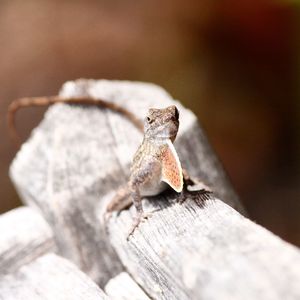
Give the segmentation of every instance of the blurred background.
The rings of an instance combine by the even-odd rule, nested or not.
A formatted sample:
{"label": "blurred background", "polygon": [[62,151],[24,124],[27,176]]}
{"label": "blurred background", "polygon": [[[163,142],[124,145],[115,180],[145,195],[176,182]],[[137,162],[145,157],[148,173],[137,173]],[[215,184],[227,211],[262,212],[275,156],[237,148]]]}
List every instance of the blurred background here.
{"label": "blurred background", "polygon": [[[297,1],[271,0],[247,0],[235,1],[187,0],[100,1],[86,0],[69,1],[53,0],[1,0],[0,5],[0,183],[1,190],[0,212],[4,212],[21,204],[7,174],[9,165],[17,151],[9,139],[5,122],[5,112],[10,101],[18,97],[56,94],[64,81],[79,78],[96,78],[137,80],[153,82],[163,87],[197,114],[213,146],[218,154],[251,218],[292,243],[300,246],[300,127],[300,78],[300,64],[299,5]],[[33,108],[24,110],[18,116],[18,128],[24,141],[42,117],[44,109]]]}

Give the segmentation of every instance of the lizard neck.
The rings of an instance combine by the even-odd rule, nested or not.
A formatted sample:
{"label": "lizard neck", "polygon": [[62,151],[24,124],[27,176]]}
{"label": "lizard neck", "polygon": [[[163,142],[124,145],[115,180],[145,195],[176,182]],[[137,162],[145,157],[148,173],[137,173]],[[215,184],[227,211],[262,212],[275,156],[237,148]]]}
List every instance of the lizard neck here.
{"label": "lizard neck", "polygon": [[142,151],[143,155],[148,155],[153,156],[159,158],[161,154],[171,141],[171,139],[165,138],[145,138],[144,136],[144,139],[141,145],[140,150]]}
{"label": "lizard neck", "polygon": [[151,144],[162,145],[167,144],[170,140],[173,143],[176,137],[177,136],[171,137],[173,138],[158,137],[154,137],[144,136],[143,143],[144,144]]}

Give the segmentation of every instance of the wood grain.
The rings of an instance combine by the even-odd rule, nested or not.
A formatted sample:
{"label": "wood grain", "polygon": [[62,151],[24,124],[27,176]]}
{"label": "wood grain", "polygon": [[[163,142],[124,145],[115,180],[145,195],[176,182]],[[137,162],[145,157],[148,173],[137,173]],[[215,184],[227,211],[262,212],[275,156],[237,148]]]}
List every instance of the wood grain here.
{"label": "wood grain", "polygon": [[30,263],[20,268],[16,273],[4,276],[0,281],[0,300],[22,300],[26,299],[35,300],[94,300],[109,299],[100,288],[74,265],[70,262],[54,254],[47,254]]}
{"label": "wood grain", "polygon": [[7,274],[13,272],[23,265],[27,264],[43,254],[56,250],[52,232],[50,227],[42,217],[36,210],[26,207],[20,207],[1,215],[0,216],[0,275]]}
{"label": "wood grain", "polygon": [[131,217],[133,209],[121,213],[119,217],[114,216],[110,221],[110,233],[111,241],[118,253],[127,270],[133,277],[153,299],[268,299],[300,299],[300,250],[290,245],[260,226],[250,221],[219,199],[214,199],[203,201],[190,195],[184,204],[178,204],[175,193],[170,193],[150,201],[144,201],[148,211],[154,211],[152,217],[140,226],[128,242],[126,238],[128,229],[132,221]]}

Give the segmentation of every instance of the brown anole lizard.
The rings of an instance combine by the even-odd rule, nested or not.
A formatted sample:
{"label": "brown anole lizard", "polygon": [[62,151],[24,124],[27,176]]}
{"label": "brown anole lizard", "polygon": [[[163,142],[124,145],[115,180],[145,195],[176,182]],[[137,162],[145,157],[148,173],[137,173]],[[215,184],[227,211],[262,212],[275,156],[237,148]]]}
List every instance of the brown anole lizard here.
{"label": "brown anole lizard", "polygon": [[128,184],[117,192],[106,208],[106,213],[110,213],[113,211],[120,211],[133,203],[136,209],[136,215],[130,231],[128,237],[133,233],[135,229],[143,219],[147,218],[147,214],[144,213],[141,200],[143,196],[154,196],[159,194],[169,186],[173,188],[176,192],[181,193],[181,200],[184,199],[182,193],[183,193],[184,183],[193,185],[198,184],[198,191],[202,197],[207,198],[211,192],[210,188],[198,180],[193,179],[189,177],[186,171],[182,169],[181,164],[173,144],[178,132],[179,124],[179,111],[174,105],[161,109],[150,108],[143,124],[132,112],[114,103],[102,99],[84,98],[62,98],[58,96],[51,97],[21,98],[12,102],[8,110],[8,125],[13,137],[17,137],[15,126],[14,117],[17,110],[22,107],[35,106],[43,106],[58,103],[89,105],[110,109],[123,115],[133,123],[138,129],[144,133],[143,141],[134,156]]}

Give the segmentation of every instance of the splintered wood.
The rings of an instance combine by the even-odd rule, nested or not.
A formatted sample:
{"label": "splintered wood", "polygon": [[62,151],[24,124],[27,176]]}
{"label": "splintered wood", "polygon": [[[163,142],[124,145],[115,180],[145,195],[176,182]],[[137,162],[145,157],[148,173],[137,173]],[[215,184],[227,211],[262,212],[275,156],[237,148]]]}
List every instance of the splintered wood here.
{"label": "splintered wood", "polygon": [[[0,299],[108,299],[135,299],[132,294],[141,295],[139,299],[300,299],[300,251],[243,216],[244,212],[220,164],[212,150],[195,116],[161,88],[151,84],[121,81],[91,80],[79,80],[64,85],[59,95],[66,97],[90,97],[106,99],[125,107],[142,119],[150,107],[160,108],[175,104],[180,111],[180,129],[175,145],[182,165],[193,176],[200,178],[213,189],[215,198],[203,200],[193,193],[186,193],[184,204],[178,204],[178,193],[170,190],[159,196],[143,199],[143,207],[153,215],[138,227],[128,242],[126,238],[132,223],[133,207],[113,215],[106,225],[103,216],[104,208],[114,194],[128,179],[131,160],[142,138],[141,134],[130,122],[113,112],[96,108],[58,104],[49,108],[43,120],[20,150],[10,167],[10,175],[23,202],[33,208],[23,208],[0,217],[0,226],[2,234],[0,252]],[[106,291],[106,295],[93,281]]]}

